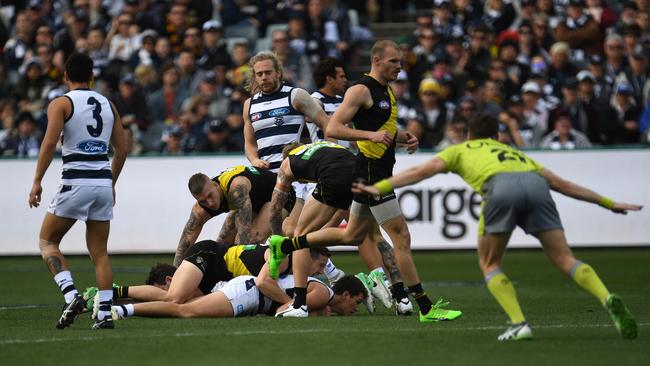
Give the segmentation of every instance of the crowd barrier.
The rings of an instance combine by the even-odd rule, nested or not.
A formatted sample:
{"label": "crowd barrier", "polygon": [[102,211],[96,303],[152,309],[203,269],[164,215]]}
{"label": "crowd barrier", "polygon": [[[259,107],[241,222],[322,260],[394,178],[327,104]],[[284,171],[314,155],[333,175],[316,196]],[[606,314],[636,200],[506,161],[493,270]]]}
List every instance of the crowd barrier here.
{"label": "crowd barrier", "polygon": [[[645,210],[627,215],[616,215],[604,209],[554,193],[555,198],[569,242],[575,246],[603,247],[618,246],[650,246],[650,149],[622,149],[555,152],[535,151],[528,154],[557,174],[617,200],[646,205]],[[128,159],[117,186],[117,198],[109,241],[109,252],[114,253],[150,253],[174,251],[194,201],[187,188],[187,180],[193,173],[202,172],[211,176],[230,166],[248,164],[243,155],[213,156],[155,157],[133,157]],[[464,249],[476,247],[478,218],[480,214],[480,196],[472,191],[460,178],[452,174],[442,174],[413,186],[398,189],[398,198],[410,229],[413,249]],[[36,164],[35,160],[0,160],[0,173],[2,188],[0,192],[0,255],[27,255],[38,254],[38,237],[41,222],[60,181],[61,158],[55,158],[43,181],[42,206],[29,209],[27,201]],[[63,253],[85,253],[84,223],[76,223],[62,243]],[[398,154],[395,173],[430,159],[434,153],[417,153],[412,155]],[[517,228],[511,239],[511,247],[537,247],[538,242]],[[224,214],[206,223],[200,238],[215,238],[219,231]]]}

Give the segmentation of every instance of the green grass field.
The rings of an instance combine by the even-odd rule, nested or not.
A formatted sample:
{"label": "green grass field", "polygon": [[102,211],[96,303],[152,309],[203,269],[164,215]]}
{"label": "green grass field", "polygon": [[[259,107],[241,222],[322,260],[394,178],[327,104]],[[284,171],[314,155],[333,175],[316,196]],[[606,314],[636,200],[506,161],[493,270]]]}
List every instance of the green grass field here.
{"label": "green grass field", "polygon": [[[195,365],[202,364],[257,365],[452,365],[642,365],[650,358],[650,249],[607,250],[576,250],[577,256],[594,267],[610,289],[620,294],[634,313],[640,325],[638,340],[621,340],[606,313],[591,296],[553,268],[540,251],[512,251],[507,254],[505,269],[517,288],[520,301],[533,329],[535,339],[530,342],[499,343],[495,339],[505,327],[506,318],[483,284],[474,252],[416,252],[415,258],[423,284],[431,298],[442,297],[451,300],[453,307],[463,310],[464,315],[456,321],[421,325],[414,316],[398,318],[377,303],[380,312],[370,317],[363,308],[356,316],[303,319],[279,319],[264,317],[229,319],[157,319],[131,318],[117,322],[113,331],[90,331],[91,322],[84,313],[70,329],[58,330],[53,327],[60,313],[62,297],[42,262],[36,257],[0,258],[0,360],[3,365],[90,365],[94,364],[131,365]],[[143,281],[150,266],[158,261],[170,261],[173,256],[113,256],[116,283],[137,285]],[[71,257],[70,264],[77,287],[82,288],[93,283],[92,263],[85,257]],[[335,262],[350,274],[364,269],[357,255],[336,253]]]}

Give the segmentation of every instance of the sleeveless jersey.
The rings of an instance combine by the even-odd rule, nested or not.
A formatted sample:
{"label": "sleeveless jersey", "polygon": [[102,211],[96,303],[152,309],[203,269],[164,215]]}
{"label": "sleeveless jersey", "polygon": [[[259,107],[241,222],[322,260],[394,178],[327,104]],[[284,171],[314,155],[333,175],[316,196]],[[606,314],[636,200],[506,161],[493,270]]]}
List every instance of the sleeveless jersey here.
{"label": "sleeveless jersey", "polygon": [[304,116],[292,106],[291,99],[291,93],[294,88],[283,84],[277,91],[270,94],[264,94],[260,92],[251,97],[249,112],[249,117],[254,130],[258,148],[258,154],[260,159],[268,161],[270,165],[269,169],[274,172],[278,170],[282,161],[282,150],[285,145],[295,141],[299,141],[305,121]]}
{"label": "sleeveless jersey", "polygon": [[344,182],[340,175],[343,174],[348,175],[352,173],[355,163],[354,155],[348,150],[342,146],[328,141],[321,141],[314,143],[300,146],[290,151],[288,155],[293,176],[301,182],[319,183],[325,181],[331,181],[327,178],[335,177]]}
{"label": "sleeveless jersey", "polygon": [[265,203],[270,202],[275,183],[277,178],[276,174],[268,170],[247,166],[235,166],[222,171],[211,180],[219,185],[225,196],[223,201],[219,209],[215,210],[211,208],[200,204],[202,208],[211,215],[214,216],[233,210],[234,208],[228,200],[228,195],[233,179],[240,176],[246,177],[251,183],[251,188],[249,194],[253,212],[258,212]]}
{"label": "sleeveless jersey", "polygon": [[112,175],[108,155],[108,150],[115,118],[114,112],[108,99],[97,92],[87,89],[75,89],[63,95],[70,100],[72,108],[72,114],[65,120],[62,135],[62,158],[63,162],[62,185],[112,186]]}
{"label": "sleeveless jersey", "polygon": [[[395,98],[389,85],[383,85],[369,75],[365,75],[356,83],[364,85],[369,89],[373,103],[369,109],[359,108],[353,119],[356,129],[370,131],[386,130],[394,137],[397,132],[397,104]],[[376,143],[369,140],[361,140],[356,142],[360,151],[359,153],[369,159],[382,162],[386,165],[394,165],[395,161],[395,139],[390,146],[380,143]]]}
{"label": "sleeveless jersey", "polygon": [[[311,93],[311,97],[318,100],[323,104],[323,108],[326,114],[329,116],[333,115],[343,101],[343,97],[338,95],[334,96],[326,95],[319,91]],[[311,141],[316,142],[320,141],[324,139],[324,132],[314,123],[308,121],[306,124],[309,132]],[[338,140],[338,144],[344,147],[349,149],[352,145],[350,141]]]}

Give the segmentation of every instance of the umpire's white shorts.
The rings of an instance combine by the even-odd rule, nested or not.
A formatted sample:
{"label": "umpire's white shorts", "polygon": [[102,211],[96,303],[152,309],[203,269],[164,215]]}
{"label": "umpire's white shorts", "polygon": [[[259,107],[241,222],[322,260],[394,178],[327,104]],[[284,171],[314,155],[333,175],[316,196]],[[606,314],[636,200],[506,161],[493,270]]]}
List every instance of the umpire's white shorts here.
{"label": "umpire's white shorts", "polygon": [[[261,298],[260,293],[255,283],[255,276],[240,276],[234,278],[217,290],[223,293],[229,300],[233,309],[233,313],[235,317],[253,315],[257,314]],[[262,297],[262,303],[264,302]]]}
{"label": "umpire's white shorts", "polygon": [[58,217],[73,219],[84,221],[108,221],[113,219],[113,194],[112,187],[100,186],[70,185],[61,185],[57,193],[51,202],[48,208],[48,212]]}

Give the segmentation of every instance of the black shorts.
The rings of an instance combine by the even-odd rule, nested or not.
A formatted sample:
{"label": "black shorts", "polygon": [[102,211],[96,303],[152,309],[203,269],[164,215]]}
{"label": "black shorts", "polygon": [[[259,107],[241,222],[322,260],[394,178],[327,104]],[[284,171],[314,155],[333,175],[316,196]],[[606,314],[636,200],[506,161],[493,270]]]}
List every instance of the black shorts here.
{"label": "black shorts", "polygon": [[[370,185],[392,176],[393,170],[394,162],[386,162],[377,160],[369,159],[359,153],[356,157],[356,162],[353,177],[353,182],[359,182]],[[353,198],[356,202],[370,206],[375,206],[397,198],[393,190],[392,192],[379,196],[379,200],[362,194],[355,194]]]}
{"label": "black shorts", "polygon": [[338,183],[328,184],[324,182],[319,182],[312,193],[312,197],[318,201],[332,207],[347,210],[352,202],[353,195],[351,189],[351,182],[342,184]]}
{"label": "black shorts", "polygon": [[204,240],[193,245],[186,251],[184,259],[199,268],[204,275],[198,287],[204,294],[209,294],[217,283],[221,281],[227,281],[232,279],[232,275],[228,270],[224,258],[224,254],[231,245],[225,244],[220,244],[211,240]]}

